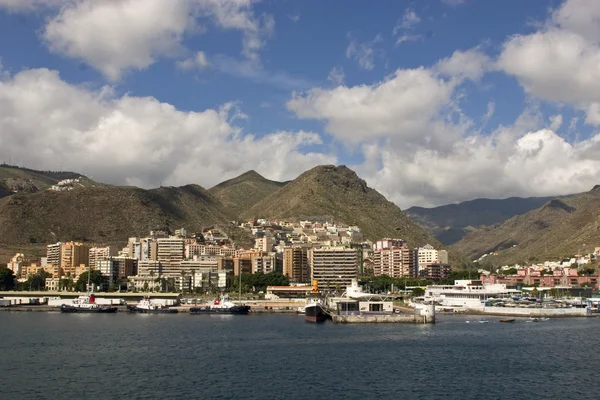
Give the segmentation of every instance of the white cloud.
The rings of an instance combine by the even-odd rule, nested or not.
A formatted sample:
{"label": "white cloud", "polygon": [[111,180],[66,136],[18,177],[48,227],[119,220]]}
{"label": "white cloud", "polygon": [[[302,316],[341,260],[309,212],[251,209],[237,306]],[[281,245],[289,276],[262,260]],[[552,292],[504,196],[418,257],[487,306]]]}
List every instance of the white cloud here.
{"label": "white cloud", "polygon": [[561,127],[563,122],[563,118],[562,115],[558,114],[556,115],[552,115],[550,118],[550,130],[555,131],[557,131]]}
{"label": "white cloud", "polygon": [[375,67],[375,56],[383,56],[383,50],[376,48],[377,44],[383,41],[381,35],[377,35],[372,41],[360,43],[349,33],[348,37],[350,41],[346,51],[346,57],[350,59],[354,59],[362,69],[371,70]]}
{"label": "white cloud", "polygon": [[287,17],[294,23],[299,21],[301,17],[300,14],[287,14]]}
{"label": "white cloud", "polygon": [[243,34],[243,48],[242,52],[249,60],[259,60],[258,52],[265,46],[265,39],[271,36],[274,30],[275,22],[273,16],[269,14],[263,14],[257,17],[254,13],[252,4],[257,1],[249,0],[196,0],[201,13],[212,18],[217,25],[225,29],[232,29],[241,31]]}
{"label": "white cloud", "polygon": [[469,79],[474,80],[478,80],[491,68],[492,62],[490,58],[476,47],[465,51],[456,50],[452,55],[439,61],[434,68],[440,75],[460,80]]}
{"label": "white cloud", "polygon": [[0,8],[4,8],[10,12],[19,13],[25,13],[34,12],[43,9],[47,9],[59,7],[68,3],[72,3],[76,0],[0,0]]}
{"label": "white cloud", "polygon": [[334,86],[338,86],[343,85],[345,76],[344,71],[342,67],[333,67],[329,73],[328,78],[327,78]]}
{"label": "white cloud", "polygon": [[393,35],[396,35],[403,30],[408,30],[412,29],[421,22],[421,18],[417,15],[415,11],[409,7],[405,9],[403,16],[398,21],[396,25],[393,30]]}
{"label": "white cloud", "polygon": [[400,45],[407,42],[416,41],[420,40],[423,37],[420,35],[416,35],[404,34],[397,38],[395,45]]}
{"label": "white cloud", "polygon": [[241,115],[234,105],[226,104],[220,108],[196,112],[178,110],[173,106],[150,97],[117,96],[110,87],[97,91],[92,91],[83,86],[73,86],[60,79],[57,72],[44,69],[23,71],[0,83],[0,160],[12,159],[33,168],[56,169],[62,168],[78,171],[85,171],[95,179],[104,182],[118,184],[133,184],[149,187],[157,186],[161,182],[165,185],[179,185],[196,182],[208,188],[222,180],[254,168],[271,179],[289,179],[314,165],[337,162],[335,156],[323,153],[302,153],[303,146],[321,144],[321,136],[310,132],[276,132],[259,137],[245,133],[231,122]]}
{"label": "white cloud", "polygon": [[600,124],[600,67],[600,1],[568,0],[563,3],[561,7],[554,11],[545,25],[538,31],[528,35],[515,35],[504,44],[503,50],[498,60],[498,66],[507,73],[516,77],[527,93],[541,99],[571,105],[587,113],[586,123]]}
{"label": "white cloud", "polygon": [[274,30],[274,18],[268,14],[256,16],[253,9],[254,0],[171,0],[168,7],[164,7],[164,0],[137,0],[103,1],[88,0],[48,1],[28,0],[18,4],[12,0],[0,0],[6,9],[24,12],[31,12],[42,6],[59,9],[58,14],[50,18],[43,30],[43,38],[52,51],[81,60],[99,71],[112,81],[118,81],[125,71],[147,68],[162,57],[171,57],[184,53],[182,42],[185,35],[202,33],[205,28],[198,21],[211,20],[220,29],[237,30],[242,33],[242,55],[257,63],[259,59],[259,53]]}
{"label": "white cloud", "polygon": [[176,64],[179,68],[184,70],[188,70],[196,68],[201,69],[207,69],[210,65],[204,52],[198,51],[195,56],[178,62]]}
{"label": "white cloud", "polygon": [[454,86],[445,81],[437,78],[430,70],[420,68],[407,70],[397,70],[394,75],[383,81],[373,85],[363,85],[351,87],[340,86],[330,90],[315,88],[300,94],[296,93],[287,104],[288,109],[294,112],[299,118],[325,120],[327,131],[342,140],[351,140],[357,142],[378,137],[393,136],[411,137],[422,135],[424,127],[429,127],[430,122],[437,116],[440,109],[449,103]]}
{"label": "white cloud", "polygon": [[61,9],[60,13],[49,21],[44,30],[43,35],[51,50],[75,58],[79,58],[100,71],[111,81],[117,81],[123,72],[129,69],[145,69],[159,57],[177,54],[184,33],[193,23],[189,16],[188,2],[184,0],[174,0],[169,3],[169,7],[164,7],[163,0],[94,1],[84,0]]}

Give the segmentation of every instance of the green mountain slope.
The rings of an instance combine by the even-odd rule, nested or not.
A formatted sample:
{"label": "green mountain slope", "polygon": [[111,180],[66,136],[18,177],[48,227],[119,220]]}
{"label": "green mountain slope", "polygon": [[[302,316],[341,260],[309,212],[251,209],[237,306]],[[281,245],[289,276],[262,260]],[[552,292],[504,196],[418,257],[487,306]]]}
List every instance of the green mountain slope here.
{"label": "green mountain slope", "polygon": [[519,216],[514,217],[495,227],[488,227],[474,232],[450,247],[474,259],[492,251],[498,255],[487,256],[488,261],[497,264],[505,263],[524,262],[531,259],[540,261],[559,258],[583,252],[592,252],[596,246],[600,246],[600,186],[596,186],[592,191],[555,199],[548,201],[541,207]]}
{"label": "green mountain slope", "polygon": [[351,225],[356,225],[360,227],[365,237],[372,240],[388,237],[398,237],[407,240],[410,246],[418,246],[429,243],[437,247],[442,246],[439,242],[411,220],[395,205],[375,190],[371,188],[350,169],[344,166],[318,166],[300,175],[300,176],[259,202],[243,215],[248,218],[308,218],[313,217],[328,218]]}
{"label": "green mountain slope", "polygon": [[75,240],[87,242],[112,243],[117,242],[122,243],[132,236],[147,235],[151,229],[175,229],[183,227],[192,232],[198,231],[205,225],[227,222],[230,216],[220,203],[201,187],[196,185],[188,185],[181,187],[165,187],[149,190],[127,187],[90,187],[61,192],[46,191],[29,194],[16,194],[0,199],[0,245],[12,245],[22,243],[50,243],[60,240]]}
{"label": "green mountain slope", "polygon": [[239,215],[250,208],[254,205],[286,184],[281,182],[272,181],[265,178],[253,170],[251,170],[235,178],[222,182],[207,191],[218,200],[234,215]]}

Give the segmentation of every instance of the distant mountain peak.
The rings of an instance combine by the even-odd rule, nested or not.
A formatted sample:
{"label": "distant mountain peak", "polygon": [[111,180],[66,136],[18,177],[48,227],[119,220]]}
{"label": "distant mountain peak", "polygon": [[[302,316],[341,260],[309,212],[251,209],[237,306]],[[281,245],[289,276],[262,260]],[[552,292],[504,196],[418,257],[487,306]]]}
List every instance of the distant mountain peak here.
{"label": "distant mountain peak", "polygon": [[595,185],[591,190],[590,192],[596,194],[600,194],[600,185]]}
{"label": "distant mountain peak", "polygon": [[576,210],[575,208],[568,205],[559,199],[553,199],[548,202],[543,206],[542,210],[562,210],[567,212],[570,213],[574,212]]}

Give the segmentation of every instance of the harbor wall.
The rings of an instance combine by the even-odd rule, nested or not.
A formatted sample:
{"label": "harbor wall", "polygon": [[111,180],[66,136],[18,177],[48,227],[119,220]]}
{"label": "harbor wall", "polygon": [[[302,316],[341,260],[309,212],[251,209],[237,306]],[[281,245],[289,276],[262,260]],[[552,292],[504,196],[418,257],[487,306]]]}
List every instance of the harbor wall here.
{"label": "harbor wall", "polygon": [[334,315],[331,316],[334,323],[414,323],[419,324],[430,323],[434,322],[426,316],[416,315],[396,315],[392,314],[386,315],[375,315],[371,314],[365,315]]}
{"label": "harbor wall", "polygon": [[567,308],[555,309],[533,308],[518,308],[496,307],[484,307],[481,313],[490,315],[509,316],[540,317],[581,317],[590,316],[591,314],[586,308]]}

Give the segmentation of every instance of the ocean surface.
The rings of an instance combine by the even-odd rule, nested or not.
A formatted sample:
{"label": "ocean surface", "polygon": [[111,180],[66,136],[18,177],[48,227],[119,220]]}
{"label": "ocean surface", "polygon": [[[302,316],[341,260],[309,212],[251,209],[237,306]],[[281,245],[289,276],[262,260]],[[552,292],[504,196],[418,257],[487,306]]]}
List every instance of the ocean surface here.
{"label": "ocean surface", "polygon": [[475,317],[438,316],[436,325],[373,324],[361,325],[308,324],[297,315],[202,316],[179,315],[90,315],[26,312],[0,312],[0,399],[12,399],[372,399],[600,399],[599,340],[600,318],[558,319],[535,323],[518,320],[513,324],[499,323],[497,318],[489,318],[490,324],[480,324]]}

